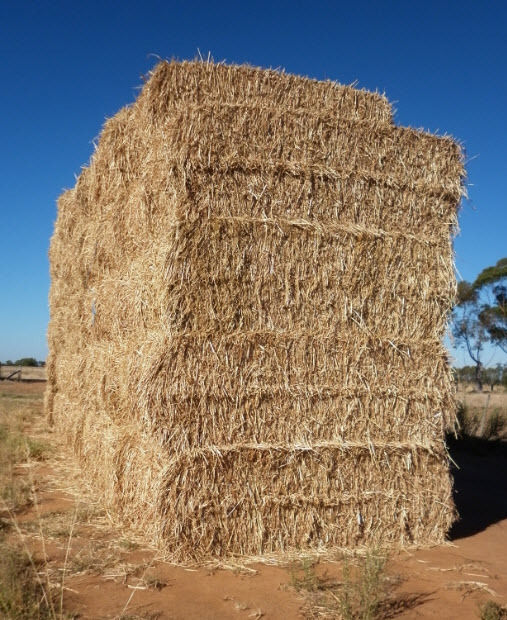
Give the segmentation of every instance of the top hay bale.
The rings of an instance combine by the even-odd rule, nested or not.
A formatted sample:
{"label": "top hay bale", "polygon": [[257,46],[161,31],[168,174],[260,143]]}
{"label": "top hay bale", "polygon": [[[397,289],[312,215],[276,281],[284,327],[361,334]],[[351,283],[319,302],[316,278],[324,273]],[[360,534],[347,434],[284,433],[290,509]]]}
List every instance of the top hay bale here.
{"label": "top hay bale", "polygon": [[89,167],[82,171],[75,188],[62,195],[50,253],[52,275],[47,404],[49,415],[68,437],[82,463],[84,473],[116,516],[137,528],[181,560],[233,555],[256,555],[377,544],[407,545],[441,543],[455,515],[443,434],[453,415],[453,389],[442,337],[455,288],[451,238],[462,189],[463,164],[460,149],[453,140],[393,125],[389,102],[377,94],[260,69],[193,62],[159,63],[135,103],[107,121]]}

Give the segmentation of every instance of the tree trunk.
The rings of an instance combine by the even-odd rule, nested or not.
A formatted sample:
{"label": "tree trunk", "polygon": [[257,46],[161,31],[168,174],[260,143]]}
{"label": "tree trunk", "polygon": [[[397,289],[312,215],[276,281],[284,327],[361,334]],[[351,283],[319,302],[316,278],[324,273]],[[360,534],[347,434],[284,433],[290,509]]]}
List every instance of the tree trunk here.
{"label": "tree trunk", "polygon": [[477,362],[475,370],[475,377],[478,391],[482,392],[483,388],[482,377],[482,364],[481,362]]}

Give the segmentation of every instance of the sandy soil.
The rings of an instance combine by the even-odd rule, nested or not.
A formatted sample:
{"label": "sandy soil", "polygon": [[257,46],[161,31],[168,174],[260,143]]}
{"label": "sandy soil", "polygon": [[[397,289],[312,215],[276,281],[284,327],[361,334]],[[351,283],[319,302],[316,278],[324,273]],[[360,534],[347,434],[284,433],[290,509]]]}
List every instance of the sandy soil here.
{"label": "sandy soil", "polygon": [[[29,546],[40,556],[45,554],[52,576],[61,575],[65,565],[64,607],[84,619],[118,618],[209,619],[273,618],[292,619],[317,616],[317,610],[312,608],[312,597],[298,592],[291,586],[293,571],[287,567],[256,564],[247,569],[183,568],[159,560],[155,551],[143,548],[140,541],[126,532],[114,528],[103,511],[87,496],[77,496],[76,469],[56,438],[47,431],[40,413],[29,434],[51,441],[58,449],[48,461],[20,468],[20,475],[28,475],[36,482],[37,504],[17,514],[17,520]],[[455,469],[456,502],[462,518],[450,534],[450,543],[445,546],[394,554],[389,560],[385,572],[391,581],[390,604],[384,617],[413,618],[479,618],[479,605],[489,599],[505,605],[507,597],[507,443],[478,441],[450,445],[451,454],[461,469]],[[0,391],[5,397],[22,393],[29,398],[40,398],[43,386],[36,384],[11,384],[1,382]],[[314,571],[325,581],[340,581],[342,573],[341,562],[319,562]],[[38,524],[44,532],[44,541],[40,536]]]}

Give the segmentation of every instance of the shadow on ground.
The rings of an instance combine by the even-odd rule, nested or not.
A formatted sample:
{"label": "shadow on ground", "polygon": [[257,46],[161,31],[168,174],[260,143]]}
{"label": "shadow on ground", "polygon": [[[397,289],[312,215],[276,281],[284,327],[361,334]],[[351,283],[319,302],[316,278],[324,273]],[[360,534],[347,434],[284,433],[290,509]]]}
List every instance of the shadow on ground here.
{"label": "shadow on ground", "polygon": [[507,518],[507,442],[467,437],[459,440],[452,438],[448,440],[448,445],[451,456],[457,465],[452,467],[452,474],[454,478],[454,499],[460,518],[454,525],[449,533],[450,540],[455,540],[475,534],[500,521]]}
{"label": "shadow on ground", "polygon": [[381,620],[389,620],[414,609],[429,601],[434,594],[434,592],[429,593],[415,594],[404,594],[392,599],[388,599],[379,605],[380,606],[375,617]]}

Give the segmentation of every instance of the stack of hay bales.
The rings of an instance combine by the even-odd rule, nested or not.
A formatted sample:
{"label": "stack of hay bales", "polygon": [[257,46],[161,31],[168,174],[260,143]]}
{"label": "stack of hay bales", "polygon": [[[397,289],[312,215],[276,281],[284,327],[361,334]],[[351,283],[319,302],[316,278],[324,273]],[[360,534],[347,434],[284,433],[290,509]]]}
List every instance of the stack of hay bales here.
{"label": "stack of hay bales", "polygon": [[72,190],[62,194],[52,243],[47,410],[56,427],[67,436],[81,462],[84,473],[112,512],[182,560],[235,555],[260,555],[367,545],[422,545],[442,542],[455,515],[443,432],[453,416],[453,388],[446,353],[441,341],[455,288],[451,237],[462,190],[463,165],[460,150],[453,140],[394,125],[390,104],[378,94],[260,69],[195,62],[159,63],[135,103],[106,122],[97,150]]}

